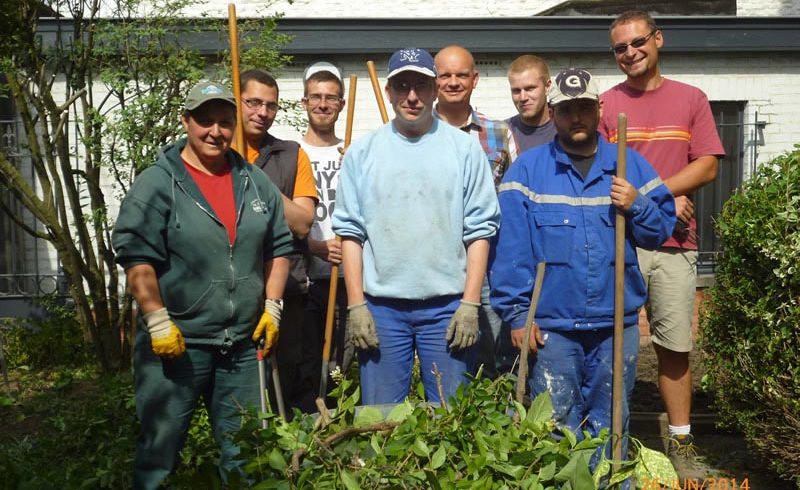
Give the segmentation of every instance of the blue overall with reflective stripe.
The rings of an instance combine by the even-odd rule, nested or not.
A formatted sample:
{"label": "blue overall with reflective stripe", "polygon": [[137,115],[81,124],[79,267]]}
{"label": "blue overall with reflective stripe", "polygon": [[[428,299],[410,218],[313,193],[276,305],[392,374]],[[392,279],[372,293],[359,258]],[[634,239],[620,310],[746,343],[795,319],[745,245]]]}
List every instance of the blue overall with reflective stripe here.
{"label": "blue overall with reflective stripe", "polygon": [[[599,138],[595,160],[585,180],[556,141],[523,153],[508,170],[498,190],[502,222],[490,259],[490,283],[492,291],[492,305],[514,329],[523,327],[530,304],[536,265],[541,260],[547,264],[542,291],[535,320],[542,329],[564,331],[591,330],[613,326],[614,306],[615,220],[616,208],[612,205],[610,195],[612,177],[616,172],[616,147]],[[675,224],[674,198],[653,169],[635,150],[627,149],[627,180],[640,192],[626,216],[625,267],[625,325],[637,324],[638,310],[646,299],[646,289],[638,267],[635,247],[655,249],[669,237]]]}

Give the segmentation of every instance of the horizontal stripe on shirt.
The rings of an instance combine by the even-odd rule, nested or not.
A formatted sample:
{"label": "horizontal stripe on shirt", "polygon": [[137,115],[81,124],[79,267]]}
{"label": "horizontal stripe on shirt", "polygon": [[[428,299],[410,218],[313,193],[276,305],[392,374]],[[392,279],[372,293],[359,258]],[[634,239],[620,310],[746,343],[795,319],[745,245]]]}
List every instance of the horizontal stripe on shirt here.
{"label": "horizontal stripe on shirt", "polygon": [[[540,194],[533,191],[521,183],[512,181],[501,184],[498,188],[498,193],[501,192],[514,190],[522,192],[525,195],[533,202],[540,204],[564,204],[574,206],[606,206],[612,204],[610,196],[588,197],[577,197],[565,195],[551,194]],[[646,183],[638,189],[639,194],[646,195],[662,184],[662,180],[657,177]]]}

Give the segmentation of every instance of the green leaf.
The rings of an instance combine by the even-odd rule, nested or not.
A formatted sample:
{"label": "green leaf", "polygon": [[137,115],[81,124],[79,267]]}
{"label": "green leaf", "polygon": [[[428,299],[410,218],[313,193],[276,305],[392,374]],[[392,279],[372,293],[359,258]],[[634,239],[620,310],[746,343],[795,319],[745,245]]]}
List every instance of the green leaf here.
{"label": "green leaf", "polygon": [[679,481],[678,476],[668,457],[662,453],[648,448],[642,445],[639,449],[639,459],[634,471],[638,481],[657,481],[662,484],[666,485],[674,481]]}
{"label": "green leaf", "polygon": [[532,402],[525,420],[533,424],[542,424],[547,423],[552,420],[554,411],[553,410],[552,402],[548,392],[543,392],[536,397]]}
{"label": "green leaf", "polygon": [[412,404],[406,399],[404,402],[399,404],[392,408],[392,409],[386,418],[387,421],[400,422],[404,420],[413,412],[414,408]]}
{"label": "green leaf", "polygon": [[556,463],[557,462],[553,461],[540,469],[538,475],[540,480],[545,481],[549,481],[554,479],[556,470],[557,468]]}
{"label": "green leaf", "polygon": [[377,434],[373,434],[370,439],[370,445],[376,455],[378,455],[382,454],[382,450]]}
{"label": "green leaf", "polygon": [[611,468],[611,463],[606,457],[602,457],[601,461],[597,465],[593,473],[593,478],[595,487],[599,488],[601,480],[607,476]]}
{"label": "green leaf", "polygon": [[273,448],[269,456],[268,462],[271,467],[276,470],[281,472],[285,470],[287,466],[287,464],[281,452],[277,448]]}
{"label": "green leaf", "polygon": [[446,458],[446,452],[444,446],[440,445],[438,449],[434,453],[431,459],[431,468],[438,469],[445,462]]}
{"label": "green leaf", "polygon": [[430,450],[426,443],[420,438],[416,438],[414,443],[412,446],[412,451],[417,455],[421,457],[426,457],[430,454]]}
{"label": "green leaf", "polygon": [[567,428],[562,428],[562,432],[567,440],[569,441],[569,444],[570,448],[575,448],[577,441],[576,435],[570,430]]}
{"label": "green leaf", "polygon": [[360,485],[355,477],[345,470],[341,470],[340,475],[339,475],[343,485],[350,490],[360,490]]}
{"label": "green leaf", "polygon": [[442,490],[442,487],[439,481],[436,477],[436,473],[429,470],[425,470],[426,481],[430,484],[430,488],[434,490]]}
{"label": "green leaf", "polygon": [[498,472],[509,476],[515,480],[518,480],[524,473],[526,469],[525,467],[503,463],[494,463],[489,466]]}
{"label": "green leaf", "polygon": [[371,425],[383,421],[383,416],[381,412],[378,408],[371,406],[363,406],[357,414],[354,421],[354,426],[361,427]]}
{"label": "green leaf", "polygon": [[574,490],[595,490],[594,480],[589,470],[589,458],[585,453],[581,453],[572,457],[568,462],[555,476],[556,481],[562,481],[570,484],[570,488]]}

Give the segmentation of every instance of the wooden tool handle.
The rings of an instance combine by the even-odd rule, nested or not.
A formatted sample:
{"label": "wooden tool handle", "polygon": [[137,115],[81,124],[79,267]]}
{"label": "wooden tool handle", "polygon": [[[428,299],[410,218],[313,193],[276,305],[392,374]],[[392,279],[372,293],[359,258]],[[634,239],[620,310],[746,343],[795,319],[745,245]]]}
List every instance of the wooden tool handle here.
{"label": "wooden tool handle", "polygon": [[379,82],[375,66],[373,61],[367,61],[367,67],[372,85],[383,123],[387,123],[389,119]]}

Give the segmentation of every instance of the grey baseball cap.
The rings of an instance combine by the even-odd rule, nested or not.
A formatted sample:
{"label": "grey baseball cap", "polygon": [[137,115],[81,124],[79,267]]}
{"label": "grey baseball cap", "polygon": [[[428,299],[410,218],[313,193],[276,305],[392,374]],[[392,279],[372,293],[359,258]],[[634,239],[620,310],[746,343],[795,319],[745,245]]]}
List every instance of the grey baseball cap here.
{"label": "grey baseball cap", "polygon": [[184,108],[190,112],[205,103],[214,100],[218,100],[227,102],[236,107],[236,101],[232,92],[224,85],[213,82],[199,82],[191,88],[186,98]]}
{"label": "grey baseball cap", "polygon": [[557,74],[548,92],[547,96],[549,105],[554,106],[561,102],[577,99],[587,99],[598,101],[600,93],[596,82],[591,74],[587,70],[578,68],[571,68],[562,71]]}

